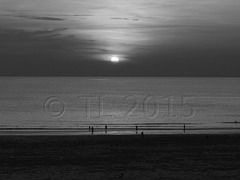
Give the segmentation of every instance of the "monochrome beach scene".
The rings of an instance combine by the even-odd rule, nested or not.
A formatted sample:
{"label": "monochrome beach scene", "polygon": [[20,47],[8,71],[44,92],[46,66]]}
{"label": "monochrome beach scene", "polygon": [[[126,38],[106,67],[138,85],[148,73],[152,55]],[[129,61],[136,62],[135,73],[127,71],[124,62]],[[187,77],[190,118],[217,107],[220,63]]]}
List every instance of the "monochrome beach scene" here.
{"label": "monochrome beach scene", "polygon": [[199,1],[179,0],[44,0],[0,0],[0,180],[14,179],[93,180],[98,179],[117,180],[204,179],[240,179],[240,73],[239,69],[240,49],[240,2],[236,0],[205,0]]}

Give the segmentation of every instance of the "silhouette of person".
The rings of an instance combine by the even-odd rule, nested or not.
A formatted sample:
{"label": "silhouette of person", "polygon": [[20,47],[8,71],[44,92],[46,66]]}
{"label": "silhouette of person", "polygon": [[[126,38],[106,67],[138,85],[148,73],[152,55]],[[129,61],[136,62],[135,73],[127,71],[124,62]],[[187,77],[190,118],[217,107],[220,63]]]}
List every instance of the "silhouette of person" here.
{"label": "silhouette of person", "polygon": [[105,133],[107,133],[107,125],[105,125]]}
{"label": "silhouette of person", "polygon": [[92,135],[94,132],[94,128],[92,126]]}
{"label": "silhouette of person", "polygon": [[183,128],[184,134],[185,132],[186,127],[185,129],[185,123]]}

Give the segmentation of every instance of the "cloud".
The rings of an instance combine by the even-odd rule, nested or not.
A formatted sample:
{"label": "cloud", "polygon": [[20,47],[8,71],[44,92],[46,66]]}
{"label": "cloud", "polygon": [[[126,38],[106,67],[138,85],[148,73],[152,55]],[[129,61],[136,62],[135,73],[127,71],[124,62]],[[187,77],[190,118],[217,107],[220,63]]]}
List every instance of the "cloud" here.
{"label": "cloud", "polygon": [[111,18],[109,19],[116,20],[129,20],[138,21],[140,19],[133,18],[135,19],[123,18],[115,17],[117,18]]}
{"label": "cloud", "polygon": [[55,21],[62,21],[66,19],[51,17],[47,17],[35,16],[21,15],[16,16],[18,17],[30,19],[42,20]]}
{"label": "cloud", "polygon": [[109,19],[120,20],[130,20],[127,18],[111,18]]}
{"label": "cloud", "polygon": [[74,16],[87,17],[94,16],[92,15],[86,15],[88,14],[84,15],[79,15],[75,14],[77,15],[68,15],[70,16]]}

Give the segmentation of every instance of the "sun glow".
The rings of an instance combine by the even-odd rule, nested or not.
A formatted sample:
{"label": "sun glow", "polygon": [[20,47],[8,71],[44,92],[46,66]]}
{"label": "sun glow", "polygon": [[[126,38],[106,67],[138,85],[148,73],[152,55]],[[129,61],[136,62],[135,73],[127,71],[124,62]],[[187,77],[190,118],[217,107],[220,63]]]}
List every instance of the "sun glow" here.
{"label": "sun glow", "polygon": [[119,58],[115,56],[114,55],[111,59],[111,63],[112,62],[116,63],[119,62]]}

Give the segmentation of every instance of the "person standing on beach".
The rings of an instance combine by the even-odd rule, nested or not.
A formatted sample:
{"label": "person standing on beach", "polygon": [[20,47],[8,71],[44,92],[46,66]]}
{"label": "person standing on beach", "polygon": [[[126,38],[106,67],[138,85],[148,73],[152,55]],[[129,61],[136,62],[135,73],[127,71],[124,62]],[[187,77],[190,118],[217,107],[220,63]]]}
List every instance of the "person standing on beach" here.
{"label": "person standing on beach", "polygon": [[107,133],[107,125],[105,125],[105,133]]}
{"label": "person standing on beach", "polygon": [[185,123],[183,128],[184,134],[185,132]]}
{"label": "person standing on beach", "polygon": [[92,126],[92,135],[94,132],[94,128]]}
{"label": "person standing on beach", "polygon": [[136,134],[138,134],[138,126],[136,126]]}

